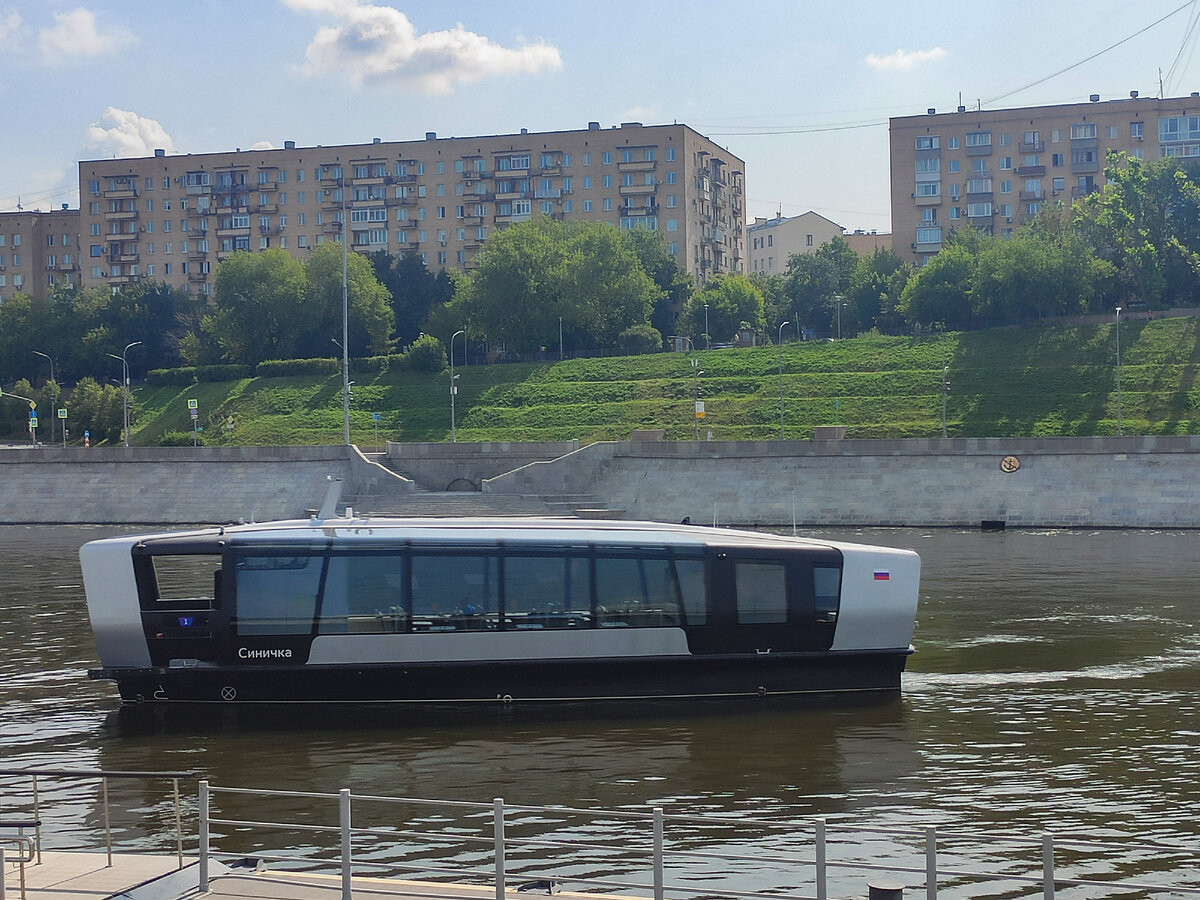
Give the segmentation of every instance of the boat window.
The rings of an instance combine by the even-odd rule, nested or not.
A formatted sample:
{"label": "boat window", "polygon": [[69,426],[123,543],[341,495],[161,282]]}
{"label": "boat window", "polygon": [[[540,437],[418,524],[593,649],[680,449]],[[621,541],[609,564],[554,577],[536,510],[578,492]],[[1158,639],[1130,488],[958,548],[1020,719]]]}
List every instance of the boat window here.
{"label": "boat window", "polygon": [[622,558],[598,557],[595,562],[597,614],[600,626],[671,626],[680,624],[678,592],[670,560],[666,558]]}
{"label": "boat window", "polygon": [[816,621],[823,623],[836,623],[840,602],[840,591],[841,569],[837,567],[819,566],[814,566],[813,573]]}
{"label": "boat window", "polygon": [[675,563],[687,625],[703,625],[708,623],[708,609],[705,576],[705,565],[703,560],[677,559]]}
{"label": "boat window", "polygon": [[497,628],[499,579],[497,556],[446,555],[413,556],[411,562],[411,629],[416,631],[481,630]]}
{"label": "boat window", "polygon": [[403,557],[398,555],[343,555],[330,557],[318,622],[318,633],[369,633],[407,631],[407,616],[403,606]]}
{"label": "boat window", "polygon": [[194,606],[211,607],[214,599],[214,572],[220,568],[220,557],[211,555],[185,555],[181,556],[162,556],[148,557],[152,561],[154,585],[152,599],[157,602],[183,604]]}
{"label": "boat window", "polygon": [[782,563],[740,562],[735,566],[735,577],[737,604],[737,623],[744,624],[783,623],[787,620],[786,568]]}
{"label": "boat window", "polygon": [[591,627],[591,621],[588,559],[580,556],[507,556],[504,565],[505,627],[515,629],[562,628]]}
{"label": "boat window", "polygon": [[236,633],[240,635],[257,634],[305,634],[311,631],[323,562],[323,557],[309,555],[296,557],[271,555],[258,557],[242,557],[235,560]]}

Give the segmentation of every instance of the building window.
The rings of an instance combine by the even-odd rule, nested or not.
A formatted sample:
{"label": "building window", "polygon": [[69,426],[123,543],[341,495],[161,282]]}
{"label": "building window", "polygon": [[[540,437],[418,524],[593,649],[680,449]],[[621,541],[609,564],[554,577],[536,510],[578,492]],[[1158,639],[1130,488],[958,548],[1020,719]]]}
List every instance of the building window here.
{"label": "building window", "polygon": [[1094,123],[1084,123],[1080,124],[1075,124],[1070,127],[1070,136],[1072,140],[1087,139],[1095,139],[1097,136],[1097,125]]}
{"label": "building window", "polygon": [[1144,123],[1139,121],[1130,123],[1130,137],[1137,140],[1144,140]]}
{"label": "building window", "polygon": [[612,188],[612,175],[603,175],[602,178],[602,188]]}
{"label": "building window", "polygon": [[583,212],[592,212],[593,205],[593,201],[590,199],[585,199],[583,202]]}
{"label": "building window", "polygon": [[918,158],[915,162],[915,169],[917,174],[939,173],[940,167],[940,159],[936,157],[930,158]]}
{"label": "building window", "polygon": [[670,171],[666,173],[665,180],[666,184],[673,185],[677,183],[677,173],[674,171]]}
{"label": "building window", "polygon": [[960,219],[961,215],[961,208],[957,207],[951,207],[949,211],[949,218],[952,220],[956,220]]}
{"label": "building window", "polygon": [[1054,129],[1051,133],[1051,143],[1061,143],[1063,140],[1063,130],[1059,129]]}
{"label": "building window", "polygon": [[930,197],[940,195],[940,183],[935,181],[933,182],[923,182],[917,184],[915,193],[917,197]]}
{"label": "building window", "polygon": [[811,234],[806,234],[805,245],[808,247],[812,247],[814,243],[814,236]]}
{"label": "building window", "polygon": [[1000,193],[1011,193],[1012,185],[1011,180],[1002,180],[1000,183]]}
{"label": "building window", "polygon": [[1012,167],[1011,161],[1011,157],[1005,156],[1000,158],[999,165],[1000,170],[1010,170]]}
{"label": "building window", "polygon": [[948,160],[948,172],[952,174],[958,173],[960,170],[960,161],[956,159],[954,160]]}
{"label": "building window", "polygon": [[990,201],[985,201],[976,203],[969,203],[967,207],[967,213],[968,217],[987,217],[992,215],[992,205]]}
{"label": "building window", "polygon": [[1012,209],[1011,204],[1003,204],[999,206],[999,214],[1007,218],[1011,218],[1012,214]]}
{"label": "building window", "polygon": [[959,138],[955,137],[949,137],[947,143],[947,148],[950,150],[958,150],[960,146],[960,142]]}
{"label": "building window", "polygon": [[678,230],[678,220],[674,218],[668,218],[666,221],[666,232],[674,232]]}
{"label": "building window", "polygon": [[1106,128],[1106,137],[1109,139],[1114,139],[1118,138],[1119,131],[1118,130],[1118,126],[1114,125],[1107,125]]}
{"label": "building window", "polygon": [[1011,146],[1011,134],[1007,133],[1002,133],[999,138],[999,146]]}
{"label": "building window", "polygon": [[603,203],[603,208],[606,212],[612,210],[612,199],[605,197]]}
{"label": "building window", "polygon": [[940,227],[917,228],[917,244],[941,243],[941,231]]}
{"label": "building window", "polygon": [[674,147],[668,147],[665,152],[665,161],[671,162],[676,160],[676,152]]}
{"label": "building window", "polygon": [[940,136],[926,135],[928,136],[919,136],[915,138],[915,150],[930,150],[939,148]]}

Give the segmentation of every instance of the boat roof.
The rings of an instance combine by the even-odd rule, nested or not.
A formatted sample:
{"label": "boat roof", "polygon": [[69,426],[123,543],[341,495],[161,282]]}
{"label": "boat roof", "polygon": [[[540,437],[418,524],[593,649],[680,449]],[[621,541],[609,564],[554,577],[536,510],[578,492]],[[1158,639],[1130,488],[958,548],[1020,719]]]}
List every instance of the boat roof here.
{"label": "boat roof", "polygon": [[[728,528],[642,521],[583,519],[568,517],[422,517],[356,516],[319,519],[315,518],[217,526],[207,528],[114,537],[98,541],[148,546],[157,543],[191,545],[191,552],[215,552],[219,543],[247,546],[288,544],[309,545],[333,542],[343,545],[406,542],[443,542],[450,545],[491,544],[501,541],[524,541],[553,543],[644,546],[773,548],[802,547],[817,549],[867,549],[867,545]],[[872,546],[873,550],[902,553],[912,552]]]}

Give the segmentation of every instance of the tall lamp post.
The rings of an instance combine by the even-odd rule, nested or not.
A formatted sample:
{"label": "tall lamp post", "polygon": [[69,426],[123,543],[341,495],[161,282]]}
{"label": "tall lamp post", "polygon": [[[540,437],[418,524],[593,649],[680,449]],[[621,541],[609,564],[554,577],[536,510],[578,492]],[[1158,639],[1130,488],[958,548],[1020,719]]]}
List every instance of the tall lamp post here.
{"label": "tall lamp post", "polygon": [[690,337],[679,335],[671,335],[667,338],[672,341],[686,341],[690,351],[693,355],[690,360],[693,378],[693,409],[694,441],[698,442],[699,399],[698,390],[698,377],[703,374],[703,370],[698,370],[698,361],[694,354],[695,350],[694,343]]}
{"label": "tall lamp post", "polygon": [[465,330],[458,330],[452,336],[450,344],[450,403],[452,434],[452,442],[456,442],[455,398],[457,391],[456,380],[457,376],[454,373],[454,340],[460,335],[464,335],[464,363],[465,361]]}
{"label": "tall lamp post", "polygon": [[[559,358],[560,362],[563,361],[564,356],[563,349],[563,316],[558,316],[559,332],[559,337],[560,349]],[[465,345],[465,338],[464,343]]]}
{"label": "tall lamp post", "polygon": [[711,337],[709,333],[709,321],[708,317],[709,303],[704,303],[705,317],[705,331],[706,349],[711,349]]}
{"label": "tall lamp post", "polygon": [[948,437],[947,428],[947,397],[950,384],[948,378],[948,366],[943,367],[941,386],[941,435],[944,439]]}
{"label": "tall lamp post", "polygon": [[57,382],[55,376],[55,368],[53,358],[47,354],[40,351],[32,350],[34,354],[47,359],[50,364],[52,389],[51,398],[52,407],[50,416],[51,422],[51,430],[50,441],[52,445],[55,441],[55,419],[57,415]]}
{"label": "tall lamp post", "polygon": [[780,423],[779,438],[782,442],[784,438],[784,399],[783,376],[782,332],[782,330],[791,322],[785,321],[780,324],[778,334],[779,374],[779,407]]}
{"label": "tall lamp post", "polygon": [[1122,436],[1123,432],[1122,426],[1121,381],[1120,338],[1120,314],[1123,308],[1119,306],[1116,309],[1115,329],[1116,333],[1116,376],[1117,398],[1117,426],[1118,436]]}
{"label": "tall lamp post", "polygon": [[127,355],[129,349],[141,345],[142,341],[135,341],[126,345],[120,357],[111,353],[107,355],[122,362],[123,386],[123,443],[126,448],[130,447],[129,433],[130,429],[129,412],[129,394],[130,382]]}
{"label": "tall lamp post", "polygon": [[349,446],[351,442],[350,433],[350,384],[348,374],[348,249],[349,233],[346,209],[346,184],[344,176],[341,180],[342,204],[342,220],[341,225],[343,253],[342,288],[342,355],[344,434],[344,445]]}

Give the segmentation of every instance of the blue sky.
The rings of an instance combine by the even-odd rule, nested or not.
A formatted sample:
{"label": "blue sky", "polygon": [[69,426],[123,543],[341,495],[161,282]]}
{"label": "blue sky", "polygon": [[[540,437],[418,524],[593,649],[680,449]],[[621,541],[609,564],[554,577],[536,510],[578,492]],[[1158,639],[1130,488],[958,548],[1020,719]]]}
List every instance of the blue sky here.
{"label": "blue sky", "polygon": [[1200,0],[981,3],[818,0],[724,2],[643,0],[528,2],[350,0],[0,0],[0,161],[0,211],[78,205],[76,160],[152,152],[212,152],[238,147],[329,144],[422,138],[428,130],[447,136],[584,128],[588,121],[686,122],[746,161],[750,215],[797,214],[812,208],[848,228],[889,229],[887,118],[964,105],[994,108],[1127,96],[1130,90],[1176,97],[1200,89],[1200,54],[1195,52]]}

